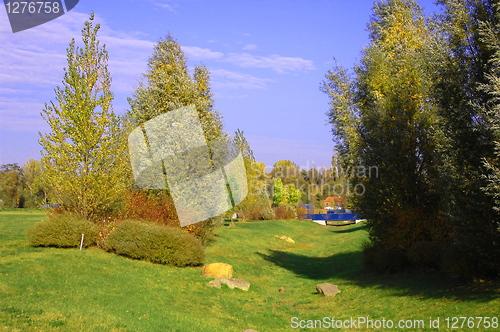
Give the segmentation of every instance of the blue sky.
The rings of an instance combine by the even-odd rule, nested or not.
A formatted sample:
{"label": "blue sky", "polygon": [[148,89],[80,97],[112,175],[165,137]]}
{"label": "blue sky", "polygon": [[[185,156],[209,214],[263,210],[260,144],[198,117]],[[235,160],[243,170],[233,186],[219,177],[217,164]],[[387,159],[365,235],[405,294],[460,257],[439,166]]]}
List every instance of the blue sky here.
{"label": "blue sky", "polygon": [[[205,0],[80,0],[79,4],[71,11],[55,20],[31,29],[12,34],[4,5],[0,5],[0,131],[0,164],[17,163],[21,165],[30,158],[40,159],[39,132],[47,132],[49,128],[40,115],[45,103],[55,100],[54,88],[61,85],[66,59],[66,48],[73,37],[79,42],[84,22],[93,10],[101,27],[99,38],[107,47],[109,54],[109,69],[113,80],[112,88],[115,95],[113,109],[120,114],[129,107],[127,101],[146,67],[147,61],[156,42],[170,32],[180,43],[188,59],[188,67],[203,64],[210,70],[212,87],[216,101],[216,107],[224,117],[225,129],[232,134],[237,128],[244,131],[257,159],[270,167],[278,160],[288,159],[306,168],[312,165],[330,165],[334,144],[327,120],[328,98],[318,89],[335,56],[341,65],[351,67],[359,60],[361,49],[368,44],[367,26],[373,4],[372,0],[265,0]],[[430,0],[418,1],[428,12],[437,9]]]}

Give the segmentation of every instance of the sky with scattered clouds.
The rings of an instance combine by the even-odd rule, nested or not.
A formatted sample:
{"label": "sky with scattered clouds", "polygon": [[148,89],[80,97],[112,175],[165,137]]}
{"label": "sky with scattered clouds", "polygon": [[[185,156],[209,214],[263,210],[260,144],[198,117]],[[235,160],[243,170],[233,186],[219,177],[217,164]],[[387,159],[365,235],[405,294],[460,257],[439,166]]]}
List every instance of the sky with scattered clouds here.
{"label": "sky with scattered clouds", "polygon": [[[55,100],[54,88],[61,85],[66,64],[66,49],[73,37],[81,46],[81,29],[93,10],[101,27],[98,36],[109,52],[109,67],[114,95],[113,109],[120,115],[128,108],[127,97],[131,96],[146,68],[148,59],[156,42],[170,33],[177,39],[188,59],[189,68],[203,64],[210,70],[212,89],[215,95],[216,107],[224,117],[225,129],[232,134],[238,129],[243,130],[258,160],[270,167],[278,160],[288,159],[305,168],[330,164],[334,144],[327,120],[328,97],[318,89],[326,73],[333,65],[333,56],[345,67],[352,67],[360,58],[362,48],[368,44],[367,26],[373,4],[372,0],[240,0],[80,0],[77,6],[66,14],[48,23],[17,33],[12,33],[4,5],[0,5],[0,164],[17,163],[21,165],[30,158],[40,159],[39,132],[46,133],[50,129],[40,115],[45,103]],[[420,0],[420,4],[430,11],[436,10],[431,0]]]}

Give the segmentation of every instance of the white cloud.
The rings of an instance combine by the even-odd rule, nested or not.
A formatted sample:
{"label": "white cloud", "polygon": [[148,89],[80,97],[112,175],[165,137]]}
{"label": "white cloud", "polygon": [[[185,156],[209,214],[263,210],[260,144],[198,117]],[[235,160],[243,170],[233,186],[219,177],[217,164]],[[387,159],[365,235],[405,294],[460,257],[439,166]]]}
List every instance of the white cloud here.
{"label": "white cloud", "polygon": [[150,2],[154,4],[156,6],[167,10],[173,13],[177,14],[177,12],[173,7],[173,6],[169,4],[162,0],[150,0]]}
{"label": "white cloud", "polygon": [[295,71],[306,71],[315,69],[313,62],[310,60],[303,59],[298,57],[286,57],[278,55],[264,56],[257,56],[246,53],[232,53],[224,60],[245,68],[268,68],[280,74]]}
{"label": "white cloud", "polygon": [[212,85],[216,88],[243,89],[261,89],[265,88],[268,83],[275,82],[270,79],[261,78],[248,74],[240,73],[227,70],[223,69],[214,69],[210,70],[211,76],[213,80]]}
{"label": "white cloud", "polygon": [[245,46],[241,49],[244,50],[257,50],[258,48],[258,46],[254,44],[249,44]]}
{"label": "white cloud", "polygon": [[[2,130],[17,131],[37,131],[44,126],[45,122],[40,115],[44,103],[55,100],[54,87],[62,85],[63,75],[63,68],[67,66],[66,57],[66,49],[73,37],[77,45],[81,45],[81,31],[83,24],[90,16],[73,11],[43,25],[14,34],[10,30],[6,14],[0,10],[0,59],[0,113]],[[96,16],[95,22],[101,25],[98,35],[101,45],[105,44],[110,57],[108,67],[112,77],[112,91],[116,94],[130,94],[141,75],[147,68],[147,60],[152,52],[154,43],[140,38],[136,35],[112,30],[101,17]]]}
{"label": "white cloud", "polygon": [[181,46],[182,51],[185,53],[186,57],[190,60],[211,60],[223,58],[224,54],[220,52],[214,52],[209,49],[197,47],[195,46]]}

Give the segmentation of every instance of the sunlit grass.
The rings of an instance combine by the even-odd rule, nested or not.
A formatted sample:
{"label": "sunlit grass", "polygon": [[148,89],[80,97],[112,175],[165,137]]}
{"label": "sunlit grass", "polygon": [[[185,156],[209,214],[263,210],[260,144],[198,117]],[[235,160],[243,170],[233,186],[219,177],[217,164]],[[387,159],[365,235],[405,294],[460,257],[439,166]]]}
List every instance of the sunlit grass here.
{"label": "sunlit grass", "polygon": [[[33,248],[26,245],[25,229],[44,218],[44,211],[2,211],[0,215],[0,331],[53,331],[241,331],[251,328],[261,332],[272,331],[314,331],[310,329],[291,329],[291,317],[308,320],[330,317],[341,319],[364,316],[373,319],[423,319],[427,324],[430,317],[441,317],[441,328],[446,317],[463,316],[499,316],[500,298],[500,285],[496,283],[465,285],[433,275],[409,273],[380,276],[364,271],[361,262],[361,243],[368,238],[363,224],[327,228],[308,221],[261,221],[238,223],[220,228],[214,241],[206,249],[206,263],[221,262],[233,264],[234,277],[243,278],[252,283],[249,291],[209,288],[205,286],[210,279],[201,276],[201,268],[175,268],[129,259],[94,249],[79,250],[75,249]],[[316,294],[315,285],[324,282],[336,283],[342,292],[333,299]],[[273,236],[285,235],[294,239],[297,244],[290,244]],[[284,287],[286,292],[278,292],[279,287]]]}

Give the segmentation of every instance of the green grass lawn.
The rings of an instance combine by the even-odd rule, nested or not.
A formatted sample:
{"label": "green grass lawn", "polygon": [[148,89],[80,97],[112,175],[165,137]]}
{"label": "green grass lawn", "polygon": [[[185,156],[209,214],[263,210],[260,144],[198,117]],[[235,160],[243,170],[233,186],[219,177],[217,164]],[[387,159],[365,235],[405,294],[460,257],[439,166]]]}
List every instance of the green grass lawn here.
{"label": "green grass lawn", "polygon": [[[201,276],[201,268],[173,268],[129,259],[91,248],[81,251],[77,249],[33,248],[26,245],[25,229],[46,217],[41,211],[1,211],[0,216],[0,331],[163,331],[236,332],[251,328],[261,332],[334,330],[324,329],[292,328],[293,320],[316,320],[331,317],[342,319],[365,317],[374,320],[424,320],[426,329],[409,328],[408,331],[424,330],[437,331],[429,327],[429,317],[440,318],[440,330],[446,330],[446,317],[500,317],[500,284],[487,282],[465,285],[432,275],[410,273],[380,276],[364,271],[361,262],[361,244],[368,237],[363,224],[328,228],[309,221],[264,221],[240,223],[220,228],[214,241],[206,249],[206,263],[221,262],[233,264],[234,277],[243,278],[251,283],[250,291],[208,288],[205,284],[212,279]],[[337,284],[342,292],[333,298],[316,294],[315,285],[323,282]],[[286,235],[296,240],[295,245],[276,239],[273,235]],[[358,326],[345,331],[369,331],[378,329]],[[465,327],[454,329],[458,331],[469,330]],[[284,287],[286,292],[278,292],[279,287]]]}

